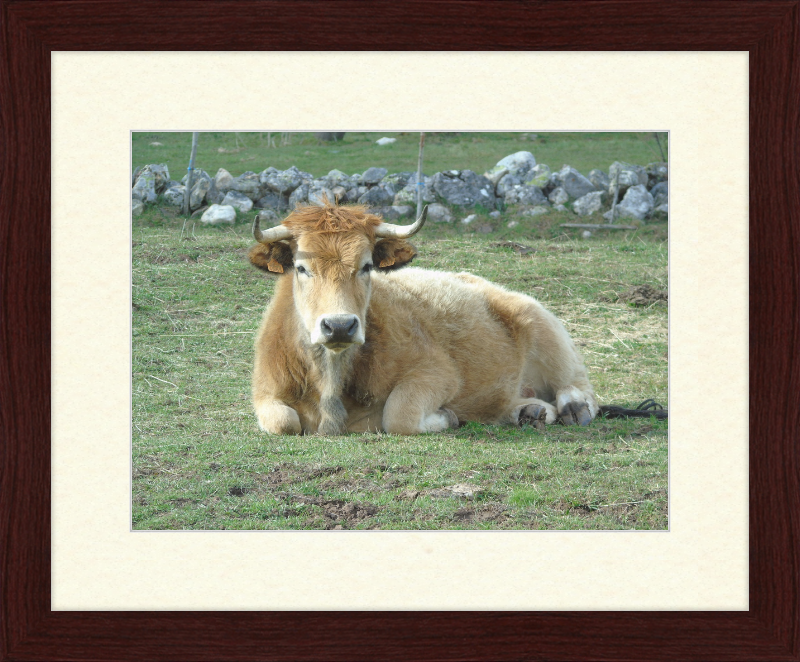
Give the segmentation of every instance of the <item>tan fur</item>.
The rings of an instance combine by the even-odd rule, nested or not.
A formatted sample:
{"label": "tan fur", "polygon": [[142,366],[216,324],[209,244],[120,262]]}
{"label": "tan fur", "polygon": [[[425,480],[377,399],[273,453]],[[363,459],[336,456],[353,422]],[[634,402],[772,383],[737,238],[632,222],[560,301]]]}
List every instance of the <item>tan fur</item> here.
{"label": "tan fur", "polygon": [[[461,421],[515,424],[528,405],[545,407],[547,423],[569,416],[586,423],[599,411],[583,362],[562,324],[531,297],[506,290],[471,274],[454,274],[410,268],[363,274],[360,269],[369,256],[396,268],[411,259],[416,251],[403,240],[381,240],[376,248],[374,220],[362,209],[329,206],[300,208],[283,222],[294,230],[291,244],[295,259],[313,275],[307,277],[290,270],[280,278],[257,337],[252,397],[261,428],[271,433],[314,432],[330,434],[377,429],[404,435],[443,429],[453,423],[452,412]],[[337,353],[309,341],[317,317],[334,313],[355,314],[366,328],[364,341]]]}

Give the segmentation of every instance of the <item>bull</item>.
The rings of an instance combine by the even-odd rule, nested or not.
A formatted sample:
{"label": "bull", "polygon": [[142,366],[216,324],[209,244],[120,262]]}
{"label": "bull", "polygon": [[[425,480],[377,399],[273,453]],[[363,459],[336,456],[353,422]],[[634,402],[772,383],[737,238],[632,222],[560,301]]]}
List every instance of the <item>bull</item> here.
{"label": "bull", "polygon": [[562,323],[533,298],[507,290],[469,273],[450,273],[406,267],[418,253],[407,240],[424,226],[427,210],[409,227],[387,223],[361,206],[340,206],[327,202],[298,207],[277,226],[262,232],[257,218],[252,229],[258,243],[249,250],[251,264],[279,278],[256,337],[252,397],[260,429],[272,434],[342,434],[349,431],[380,431],[403,435],[441,431],[467,421],[518,425],[529,422],[589,425],[599,410],[583,361]]}

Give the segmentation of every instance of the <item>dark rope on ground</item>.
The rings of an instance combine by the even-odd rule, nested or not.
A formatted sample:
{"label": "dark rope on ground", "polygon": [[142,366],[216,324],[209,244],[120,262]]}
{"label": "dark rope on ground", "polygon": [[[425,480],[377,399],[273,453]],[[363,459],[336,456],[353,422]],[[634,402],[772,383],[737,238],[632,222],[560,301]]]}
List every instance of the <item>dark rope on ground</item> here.
{"label": "dark rope on ground", "polygon": [[607,405],[600,407],[600,415],[604,418],[648,418],[652,416],[660,420],[668,418],[668,410],[652,399],[648,399],[641,403],[634,409],[629,409],[617,406]]}

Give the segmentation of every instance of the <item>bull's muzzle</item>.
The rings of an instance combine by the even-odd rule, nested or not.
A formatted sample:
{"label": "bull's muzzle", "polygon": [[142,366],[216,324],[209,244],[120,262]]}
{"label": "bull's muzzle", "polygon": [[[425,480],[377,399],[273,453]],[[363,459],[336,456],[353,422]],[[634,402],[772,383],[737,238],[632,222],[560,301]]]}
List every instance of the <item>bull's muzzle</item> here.
{"label": "bull's muzzle", "polygon": [[356,315],[348,314],[337,314],[326,316],[320,319],[319,326],[323,344],[328,345],[349,345],[359,340],[359,319]]}

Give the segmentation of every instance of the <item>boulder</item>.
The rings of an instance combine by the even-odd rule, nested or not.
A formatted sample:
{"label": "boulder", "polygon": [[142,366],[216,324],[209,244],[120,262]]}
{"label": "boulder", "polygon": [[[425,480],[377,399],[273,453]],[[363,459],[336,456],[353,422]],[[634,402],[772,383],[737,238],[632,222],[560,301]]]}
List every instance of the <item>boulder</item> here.
{"label": "boulder", "polygon": [[254,207],[261,209],[273,209],[283,211],[287,210],[289,207],[289,200],[287,196],[283,196],[277,193],[269,191],[255,202]]}
{"label": "boulder", "polygon": [[655,162],[646,165],[645,170],[648,179],[646,185],[649,191],[650,190],[659,183],[667,181],[668,177],[668,164],[665,162]]}
{"label": "boulder", "polygon": [[202,223],[210,225],[231,224],[235,223],[236,217],[236,212],[233,206],[225,205],[220,205],[214,204],[209,207],[202,215],[200,219]]}
{"label": "boulder", "polygon": [[502,158],[487,174],[491,175],[502,170],[503,168],[507,169],[509,174],[523,178],[537,165],[536,160],[530,152],[526,151],[520,151]]}
{"label": "boulder", "polygon": [[528,216],[536,216],[548,213],[550,212],[550,208],[545,206],[538,205],[533,207],[524,209],[520,213],[521,215]]}
{"label": "boulder", "polygon": [[604,171],[598,169],[594,169],[589,172],[588,178],[598,191],[603,191],[607,193],[609,189],[609,179]]}
{"label": "boulder", "polygon": [[449,209],[444,205],[437,203],[433,203],[428,206],[427,218],[436,223],[451,222],[453,221],[453,217]]}
{"label": "boulder", "polygon": [[616,209],[618,216],[622,218],[633,218],[639,220],[643,220],[650,215],[654,207],[654,202],[653,197],[644,184],[640,184],[628,188],[622,201],[616,205]]}
{"label": "boulder", "polygon": [[[394,205],[408,205],[416,206],[417,202],[417,174],[412,172],[405,187],[395,194]],[[432,177],[426,177],[423,173],[422,178],[423,185],[422,188],[422,201],[425,203],[432,203],[436,201],[436,193],[433,187],[433,181]]]}
{"label": "boulder", "polygon": [[132,188],[131,196],[134,201],[147,202],[152,204],[156,202],[157,198],[155,187],[155,177],[151,174],[140,173],[135,183]]}
{"label": "boulder", "polygon": [[572,207],[576,214],[583,216],[588,216],[600,212],[607,195],[604,191],[595,191],[586,194],[574,202]]}
{"label": "boulder", "polygon": [[543,189],[547,184],[552,173],[550,168],[545,164],[536,164],[527,175],[527,179],[524,183],[529,186],[536,186]]}
{"label": "boulder", "polygon": [[209,175],[203,171],[199,171],[198,176],[192,187],[189,203],[190,211],[194,211],[202,206],[206,199],[206,195],[211,190],[212,181]]}
{"label": "boulder", "polygon": [[224,193],[231,189],[233,178],[230,172],[223,168],[220,168],[214,178],[214,184],[219,191]]}
{"label": "boulder", "polygon": [[506,192],[505,199],[505,205],[519,204],[526,205],[536,205],[547,204],[547,200],[539,187],[531,186],[517,185]]}
{"label": "boulder", "polygon": [[143,176],[152,177],[154,186],[156,193],[160,193],[164,190],[165,186],[170,180],[170,176],[167,164],[150,164],[145,166],[139,171],[137,179]]}
{"label": "boulder", "polygon": [[362,195],[358,199],[358,203],[371,207],[383,207],[392,205],[394,198],[394,196],[382,186],[376,186],[369,189]]}
{"label": "boulder", "polygon": [[619,186],[618,199],[622,198],[630,187],[641,185],[646,185],[648,180],[646,171],[643,167],[623,162],[615,162],[610,166],[608,175],[609,181],[609,187],[608,191],[611,198],[613,200],[616,188],[615,180],[619,172],[619,178],[618,182]]}
{"label": "boulder", "polygon": [[397,220],[413,215],[413,208],[409,205],[392,205],[380,208],[378,213],[384,220],[391,221]]}
{"label": "boulder", "polygon": [[280,217],[274,210],[270,209],[262,209],[257,215],[257,219],[264,225],[261,227],[268,226],[272,226],[277,225],[280,221]]}
{"label": "boulder", "polygon": [[654,199],[654,206],[658,207],[668,202],[668,183],[665,181],[657,184],[650,189],[650,192]]}
{"label": "boulder", "polygon": [[231,189],[244,194],[253,201],[255,201],[262,197],[264,192],[262,186],[259,175],[249,172],[241,175],[233,179],[231,183]]}
{"label": "boulder", "polygon": [[562,205],[569,201],[569,196],[563,186],[558,186],[551,191],[547,197],[550,202],[555,205]]}
{"label": "boulder", "polygon": [[396,194],[406,187],[412,174],[411,172],[400,172],[386,175],[380,182],[380,185],[390,192],[393,197]]}
{"label": "boulder", "polygon": [[340,186],[346,189],[351,188],[352,184],[351,178],[341,170],[335,169],[330,171],[325,178],[327,186],[331,189],[333,189]]}
{"label": "boulder", "polygon": [[495,187],[499,182],[505,175],[509,173],[508,167],[504,166],[498,168],[496,167],[491,170],[487,172],[482,175],[487,178]]}
{"label": "boulder", "polygon": [[326,204],[326,200],[329,203],[333,203],[335,199],[333,192],[328,188],[323,187],[321,188],[310,188],[308,194],[308,201],[310,204],[322,206]]}
{"label": "boulder", "polygon": [[141,200],[133,199],[131,208],[133,217],[138,217],[143,213],[144,209],[144,204]]}
{"label": "boulder", "polygon": [[559,178],[562,186],[571,199],[578,199],[591,192],[596,190],[591,181],[575,169],[569,166],[565,165],[559,173]]}
{"label": "boulder", "polygon": [[364,185],[377,185],[388,173],[387,168],[371,167],[362,174],[360,183]]}
{"label": "boulder", "polygon": [[469,170],[462,171],[448,171],[436,173],[433,178],[433,187],[436,193],[446,202],[451,205],[466,207],[474,207],[477,203],[489,209],[495,209],[496,201],[494,193],[494,188],[488,179]]}
{"label": "boulder", "polygon": [[178,186],[171,187],[165,190],[163,197],[165,204],[178,207],[182,207],[183,205],[185,194],[185,186],[181,185],[176,185]]}
{"label": "boulder", "polygon": [[248,212],[253,208],[254,204],[250,198],[243,194],[234,190],[230,190],[224,197],[221,203],[222,206],[230,206],[242,212]]}
{"label": "boulder", "polygon": [[300,171],[294,166],[284,171],[264,172],[260,175],[260,182],[268,189],[282,195],[289,195],[299,187],[303,183],[304,179],[310,179],[311,177],[304,177],[309,173],[304,173]]}
{"label": "boulder", "polygon": [[509,190],[513,189],[516,186],[522,185],[522,178],[511,174],[507,174],[501,178],[496,187],[496,192],[498,196],[505,197]]}
{"label": "boulder", "polygon": [[303,183],[292,192],[289,198],[289,208],[293,209],[300,203],[308,202],[309,188],[309,184]]}

